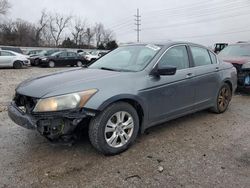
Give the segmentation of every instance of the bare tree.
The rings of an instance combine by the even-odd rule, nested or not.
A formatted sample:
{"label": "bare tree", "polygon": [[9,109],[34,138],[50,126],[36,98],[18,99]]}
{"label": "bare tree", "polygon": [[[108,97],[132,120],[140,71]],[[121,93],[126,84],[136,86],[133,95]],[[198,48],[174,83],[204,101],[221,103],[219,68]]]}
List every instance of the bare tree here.
{"label": "bare tree", "polygon": [[83,38],[84,35],[86,31],[85,30],[86,21],[81,21],[81,19],[77,18],[75,18],[74,22],[73,31],[70,33],[72,33],[75,44],[78,45],[82,44]]}
{"label": "bare tree", "polygon": [[96,46],[97,48],[100,44],[102,40],[104,29],[104,28],[103,24],[99,23],[97,24],[96,25],[94,29],[95,33]]}
{"label": "bare tree", "polygon": [[84,36],[85,37],[86,43],[88,46],[89,49],[91,45],[91,43],[95,34],[94,30],[90,28],[87,28],[86,32]]}
{"label": "bare tree", "polygon": [[12,20],[6,21],[7,22],[1,24],[0,34],[1,36],[1,43],[5,45],[27,46],[34,46],[35,44],[35,36],[36,32],[34,24],[33,24],[19,19],[14,22],[10,21]]}
{"label": "bare tree", "polygon": [[41,45],[40,44],[41,39],[43,32],[45,29],[48,23],[48,16],[45,10],[43,10],[40,18],[36,27],[36,32],[35,41],[37,46]]}
{"label": "bare tree", "polygon": [[42,41],[44,46],[52,46],[53,44],[53,39],[50,32],[50,29],[47,25],[42,31]]}
{"label": "bare tree", "polygon": [[50,16],[50,22],[49,24],[50,32],[56,46],[60,45],[59,44],[59,42],[61,38],[61,36],[64,30],[68,27],[71,20],[71,16],[66,16],[58,14],[53,15],[55,16]]}
{"label": "bare tree", "polygon": [[11,6],[8,0],[0,0],[0,15],[5,15],[11,7]]}
{"label": "bare tree", "polygon": [[102,43],[105,45],[110,42],[114,39],[114,35],[112,31],[110,30],[104,30],[103,33],[103,39]]}

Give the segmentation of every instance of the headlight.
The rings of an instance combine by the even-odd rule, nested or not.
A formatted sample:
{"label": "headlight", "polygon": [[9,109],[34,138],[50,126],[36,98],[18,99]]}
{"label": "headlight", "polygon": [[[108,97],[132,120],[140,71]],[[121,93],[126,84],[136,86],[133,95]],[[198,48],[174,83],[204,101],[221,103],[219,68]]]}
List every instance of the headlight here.
{"label": "headlight", "polygon": [[82,108],[87,102],[97,91],[97,89],[89,89],[91,90],[82,91],[84,92],[75,93],[64,95],[48,98],[42,99],[40,99],[34,109],[34,112],[49,112],[56,111],[67,110],[77,108]]}
{"label": "headlight", "polygon": [[250,69],[250,62],[246,63],[242,65],[242,69]]}
{"label": "headlight", "polygon": [[42,58],[42,61],[47,61],[47,58]]}

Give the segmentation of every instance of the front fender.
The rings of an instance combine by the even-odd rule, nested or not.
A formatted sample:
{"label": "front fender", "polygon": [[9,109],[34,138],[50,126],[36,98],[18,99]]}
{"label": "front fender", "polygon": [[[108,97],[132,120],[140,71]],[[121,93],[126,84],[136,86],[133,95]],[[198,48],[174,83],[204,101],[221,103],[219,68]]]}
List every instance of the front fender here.
{"label": "front fender", "polygon": [[96,101],[95,100],[94,98],[92,101],[92,105],[94,101],[96,102],[95,104],[94,106],[90,105],[90,103],[86,106],[87,108],[99,111],[99,112],[102,111],[110,105],[118,101],[124,101],[128,100],[133,101],[139,104],[141,108],[143,111],[143,115],[141,124],[141,128],[140,129],[142,134],[144,132],[145,128],[145,124],[147,124],[148,116],[148,108],[146,102],[140,97],[136,95],[130,94],[119,94],[106,99],[99,104],[97,104],[98,102],[98,100]]}
{"label": "front fender", "polygon": [[145,102],[139,97],[135,95],[127,94],[119,94],[121,95],[117,95],[110,98],[106,100],[99,106],[97,110],[103,111],[101,110],[103,110],[111,104],[117,101],[124,100],[132,100],[138,103],[142,108],[145,113],[146,107]]}

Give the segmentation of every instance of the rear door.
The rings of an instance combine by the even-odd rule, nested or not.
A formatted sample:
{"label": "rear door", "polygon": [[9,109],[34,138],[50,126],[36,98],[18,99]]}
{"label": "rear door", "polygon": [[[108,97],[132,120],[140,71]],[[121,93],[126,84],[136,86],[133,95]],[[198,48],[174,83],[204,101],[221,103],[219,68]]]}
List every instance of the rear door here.
{"label": "rear door", "polygon": [[13,66],[13,64],[14,54],[11,53],[6,51],[0,51],[0,66]]}
{"label": "rear door", "polygon": [[195,107],[199,109],[199,108],[203,108],[211,106],[214,102],[214,100],[217,96],[217,93],[220,86],[220,68],[218,63],[217,62],[217,57],[211,52],[205,48],[198,46],[190,46],[190,51],[192,55],[192,62],[195,72],[195,81],[194,79],[195,85]]}

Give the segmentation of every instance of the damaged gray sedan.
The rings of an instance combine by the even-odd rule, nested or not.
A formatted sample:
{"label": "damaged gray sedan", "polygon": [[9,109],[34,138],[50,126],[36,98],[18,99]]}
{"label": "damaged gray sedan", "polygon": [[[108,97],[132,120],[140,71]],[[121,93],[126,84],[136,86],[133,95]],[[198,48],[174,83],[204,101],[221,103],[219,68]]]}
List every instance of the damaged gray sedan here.
{"label": "damaged gray sedan", "polygon": [[9,117],[17,124],[26,128],[38,130],[44,136],[50,140],[70,140],[79,132],[84,131],[83,127],[87,127],[90,140],[93,146],[102,153],[110,155],[117,154],[127,149],[135,140],[138,134],[150,127],[200,110],[210,109],[217,113],[222,113],[226,111],[237,86],[237,75],[236,70],[231,64],[220,62],[212,51],[200,45],[190,43],[172,42],[163,45],[149,44],[137,44],[121,46],[100,59],[87,68],[73,69],[27,80],[22,83],[17,87],[15,96],[8,109]]}

